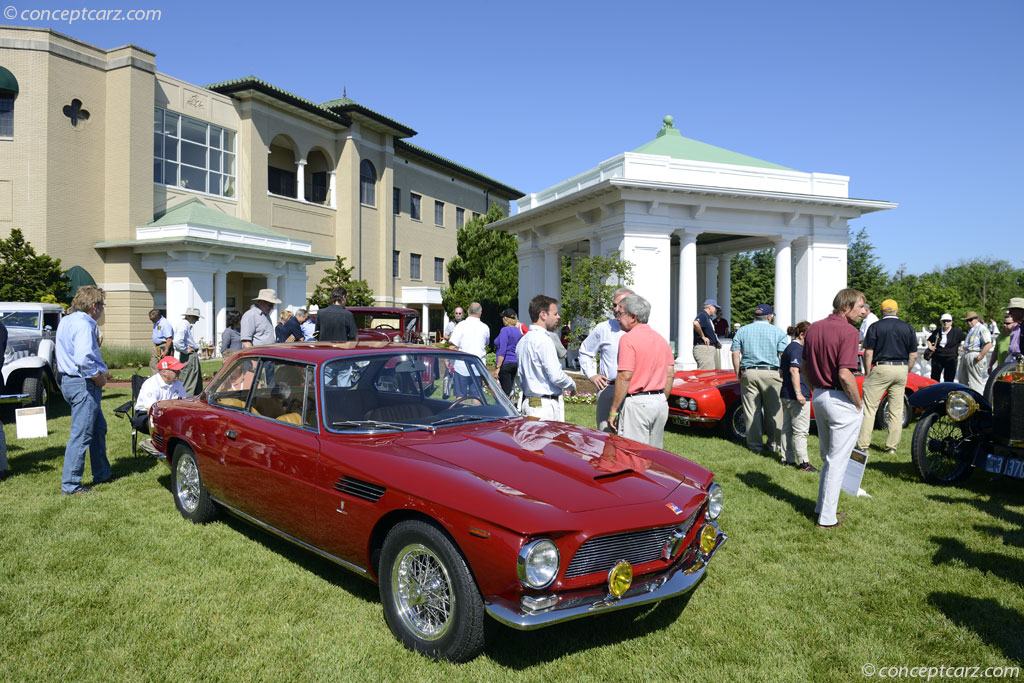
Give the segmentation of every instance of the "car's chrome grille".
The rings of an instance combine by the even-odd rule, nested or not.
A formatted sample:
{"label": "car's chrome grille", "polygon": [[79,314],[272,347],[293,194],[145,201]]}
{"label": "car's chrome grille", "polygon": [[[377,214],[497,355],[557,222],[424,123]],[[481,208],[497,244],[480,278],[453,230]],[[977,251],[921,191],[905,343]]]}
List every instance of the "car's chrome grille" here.
{"label": "car's chrome grille", "polygon": [[680,525],[648,529],[592,538],[585,542],[576,553],[566,570],[565,578],[573,578],[597,572],[606,573],[620,560],[627,560],[632,566],[661,559],[665,543],[677,530],[687,534],[704,506],[700,505],[694,513]]}
{"label": "car's chrome grille", "polygon": [[384,487],[350,477],[346,476],[339,479],[334,486],[334,489],[340,492],[375,503],[383,496],[386,490]]}
{"label": "car's chrome grille", "polygon": [[163,435],[158,433],[154,433],[151,438],[152,442],[157,446],[162,448],[164,445],[164,439]]}

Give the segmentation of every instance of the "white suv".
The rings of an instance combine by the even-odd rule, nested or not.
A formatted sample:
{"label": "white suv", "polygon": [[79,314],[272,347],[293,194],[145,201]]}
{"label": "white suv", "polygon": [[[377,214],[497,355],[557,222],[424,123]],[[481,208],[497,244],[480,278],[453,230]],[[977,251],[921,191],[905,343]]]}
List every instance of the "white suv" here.
{"label": "white suv", "polygon": [[31,406],[44,405],[52,393],[59,393],[56,375],[55,340],[56,330],[64,314],[64,308],[57,304],[42,303],[0,302],[0,319],[7,328],[8,338],[2,370],[6,394],[28,394],[26,401]]}

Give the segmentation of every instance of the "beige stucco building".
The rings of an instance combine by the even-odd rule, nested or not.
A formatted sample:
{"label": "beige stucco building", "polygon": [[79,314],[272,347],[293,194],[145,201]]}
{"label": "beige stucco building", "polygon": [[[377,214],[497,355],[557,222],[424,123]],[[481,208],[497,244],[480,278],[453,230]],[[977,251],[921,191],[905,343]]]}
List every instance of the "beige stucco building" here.
{"label": "beige stucco building", "polygon": [[150,340],[149,308],[164,308],[173,324],[190,305],[203,311],[196,335],[215,340],[222,329],[226,306],[245,310],[261,287],[275,288],[285,305],[302,306],[337,254],[370,284],[380,305],[404,305],[423,310],[431,330],[442,323],[440,289],[446,285],[446,263],[456,252],[456,228],[495,202],[508,214],[509,201],[523,196],[517,190],[405,141],[417,133],[405,125],[345,98],[317,104],[252,77],[201,87],[157,72],[155,54],[131,45],[107,51],[46,29],[0,26],[0,238],[19,227],[37,250],[62,259],[63,268],[84,267],[108,294],[103,334],[112,343],[141,346]]}

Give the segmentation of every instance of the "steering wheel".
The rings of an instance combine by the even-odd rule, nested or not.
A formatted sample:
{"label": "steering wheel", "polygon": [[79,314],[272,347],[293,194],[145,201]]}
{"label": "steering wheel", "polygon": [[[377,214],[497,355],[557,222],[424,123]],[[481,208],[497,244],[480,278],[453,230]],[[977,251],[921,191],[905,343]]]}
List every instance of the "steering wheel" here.
{"label": "steering wheel", "polygon": [[381,325],[376,325],[374,329],[381,329],[394,330],[398,329],[393,326],[386,324],[379,324]]}
{"label": "steering wheel", "polygon": [[464,396],[457,399],[446,408],[444,409],[445,411],[450,410],[461,404],[471,400],[478,402],[474,405],[481,405],[477,397],[468,396]]}

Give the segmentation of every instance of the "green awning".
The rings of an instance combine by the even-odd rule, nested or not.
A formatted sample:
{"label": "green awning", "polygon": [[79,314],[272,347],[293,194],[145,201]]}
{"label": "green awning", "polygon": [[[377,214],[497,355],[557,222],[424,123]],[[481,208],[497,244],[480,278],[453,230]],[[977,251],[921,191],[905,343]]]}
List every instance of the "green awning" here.
{"label": "green awning", "polygon": [[73,298],[79,287],[87,285],[96,286],[96,282],[89,272],[80,266],[75,265],[64,274],[69,278],[70,282],[68,292],[69,298]]}
{"label": "green awning", "polygon": [[15,95],[19,93],[19,86],[17,81],[12,72],[0,65],[0,92],[7,92],[15,94]]}

